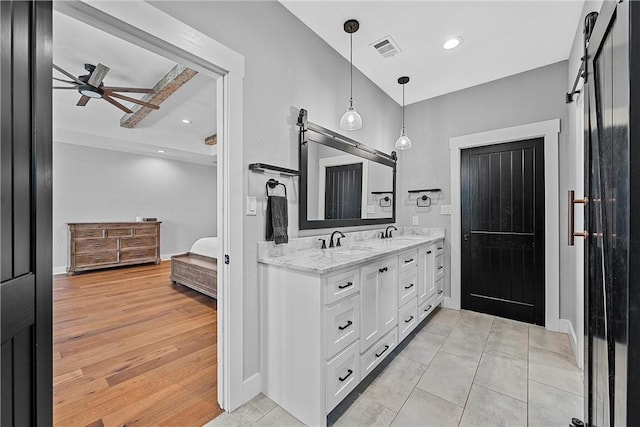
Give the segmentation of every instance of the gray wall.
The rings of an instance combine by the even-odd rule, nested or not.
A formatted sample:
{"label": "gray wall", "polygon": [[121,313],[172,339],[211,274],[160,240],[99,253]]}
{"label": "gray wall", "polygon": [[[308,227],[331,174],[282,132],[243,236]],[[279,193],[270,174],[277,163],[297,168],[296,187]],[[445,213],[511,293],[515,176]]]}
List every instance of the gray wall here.
{"label": "gray wall", "polygon": [[[566,109],[564,98],[566,87],[567,62],[563,61],[502,79],[409,105],[405,111],[407,131],[413,143],[413,149],[399,153],[398,220],[399,225],[412,225],[412,216],[419,216],[420,225],[445,228],[447,237],[451,232],[451,216],[440,215],[440,205],[451,203],[450,161],[449,138],[464,135],[553,119],[560,118],[562,131],[566,121]],[[432,208],[416,208],[415,195],[409,201],[407,189],[442,188],[442,194],[432,194]],[[445,276],[445,292],[450,295],[450,275]],[[446,251],[446,271],[450,271],[450,251]],[[560,147],[565,144],[566,138],[563,130],[559,138]]]}
{"label": "gray wall", "polygon": [[135,221],[135,216],[156,217],[161,221],[161,254],[165,255],[188,251],[194,241],[202,236],[216,236],[216,212],[217,200],[216,167],[87,147],[55,142],[53,153],[53,258],[54,271],[62,272],[67,263],[67,222],[122,221]]}
{"label": "gray wall", "polygon": [[[205,2],[162,1],[152,3],[157,7],[239,53],[245,58],[243,113],[244,163],[260,162],[298,169],[297,129],[295,125],[299,108],[306,108],[309,113],[309,120],[333,130],[339,130],[339,118],[346,108],[349,94],[349,63],[300,21],[277,2],[233,2],[227,1]],[[259,204],[258,215],[245,217],[244,223],[243,342],[243,375],[246,380],[260,371],[259,296],[257,260],[257,242],[264,240],[264,214]],[[363,130],[348,133],[350,137],[380,150],[390,152],[397,137],[400,121],[400,106],[354,68],[354,99],[364,122]],[[289,237],[298,237],[298,183],[296,178],[275,177],[288,186],[289,206]],[[246,172],[243,178],[245,195],[257,196],[264,209],[265,181],[271,176]],[[343,27],[339,26],[335,30],[341,32]],[[345,45],[349,42],[345,34]]]}

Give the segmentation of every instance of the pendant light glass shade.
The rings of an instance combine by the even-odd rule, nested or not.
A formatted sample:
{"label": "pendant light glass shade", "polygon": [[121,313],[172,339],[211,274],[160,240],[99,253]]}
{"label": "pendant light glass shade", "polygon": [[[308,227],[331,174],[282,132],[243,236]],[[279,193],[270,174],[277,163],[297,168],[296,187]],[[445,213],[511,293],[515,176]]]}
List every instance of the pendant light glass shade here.
{"label": "pendant light glass shade", "polygon": [[407,136],[406,131],[407,130],[403,127],[401,130],[400,137],[396,140],[395,145],[395,149],[398,150],[407,150],[412,148],[412,143],[411,139]]}
{"label": "pendant light glass shade", "polygon": [[353,50],[352,43],[353,35],[359,28],[359,24],[357,20],[349,20],[344,23],[344,31],[350,34],[350,100],[347,109],[340,119],[340,129],[351,131],[361,129],[363,125],[362,118],[355,108],[353,98],[353,62],[352,58]]}
{"label": "pendant light glass shade", "polygon": [[353,100],[350,100],[348,108],[342,116],[340,120],[340,128],[346,130],[357,130],[362,128],[362,119],[360,115],[356,110],[354,106]]}
{"label": "pendant light glass shade", "polygon": [[395,145],[395,150],[407,150],[412,148],[412,143],[411,139],[407,136],[406,129],[404,123],[404,114],[405,100],[404,85],[409,82],[409,77],[405,77],[398,78],[398,83],[402,85],[403,90],[402,111],[402,126],[400,134],[400,137],[396,140]]}

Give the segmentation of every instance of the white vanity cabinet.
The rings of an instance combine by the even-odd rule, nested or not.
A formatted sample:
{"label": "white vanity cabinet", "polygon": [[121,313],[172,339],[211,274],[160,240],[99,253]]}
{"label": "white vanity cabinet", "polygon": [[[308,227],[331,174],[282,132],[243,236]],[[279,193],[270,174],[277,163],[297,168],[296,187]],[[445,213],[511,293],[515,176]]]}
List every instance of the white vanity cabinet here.
{"label": "white vanity cabinet", "polygon": [[261,320],[262,375],[263,393],[307,425],[326,425],[326,416],[377,366],[381,363],[442,300],[443,268],[439,268],[443,253],[443,240],[431,238],[423,244],[413,241],[380,242],[381,247],[394,247],[392,255],[381,251],[376,256],[364,257],[361,263],[352,262],[343,268],[314,269],[309,266],[314,258],[337,259],[336,264],[342,261],[339,251],[314,252],[312,257],[300,257],[299,268],[295,263],[298,257],[284,265],[278,258],[263,262],[260,271],[262,309]]}

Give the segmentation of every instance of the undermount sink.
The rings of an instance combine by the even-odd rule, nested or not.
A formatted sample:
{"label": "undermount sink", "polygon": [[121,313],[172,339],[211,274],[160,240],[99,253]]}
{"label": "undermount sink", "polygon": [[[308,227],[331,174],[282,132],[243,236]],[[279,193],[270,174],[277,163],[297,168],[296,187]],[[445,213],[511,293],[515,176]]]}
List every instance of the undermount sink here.
{"label": "undermount sink", "polygon": [[349,255],[357,255],[364,254],[370,252],[373,248],[369,246],[347,246],[343,247],[338,247],[334,249],[333,248],[333,252],[340,254]]}

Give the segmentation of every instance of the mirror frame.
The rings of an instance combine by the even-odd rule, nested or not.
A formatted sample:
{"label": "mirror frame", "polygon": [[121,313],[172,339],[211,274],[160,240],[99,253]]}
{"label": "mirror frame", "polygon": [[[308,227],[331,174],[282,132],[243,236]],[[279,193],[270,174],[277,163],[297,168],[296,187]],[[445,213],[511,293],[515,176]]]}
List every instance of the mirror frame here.
{"label": "mirror frame", "polygon": [[[297,125],[299,129],[298,141],[299,145],[300,192],[299,211],[299,230],[373,225],[396,223],[396,175],[397,157],[395,151],[389,154],[376,150],[361,143],[313,123],[307,121],[307,110],[301,109],[299,113]],[[392,216],[388,218],[362,218],[325,220],[308,220],[307,215],[308,193],[307,189],[308,179],[308,142],[314,142],[378,163],[391,167],[393,176],[392,191]]]}

